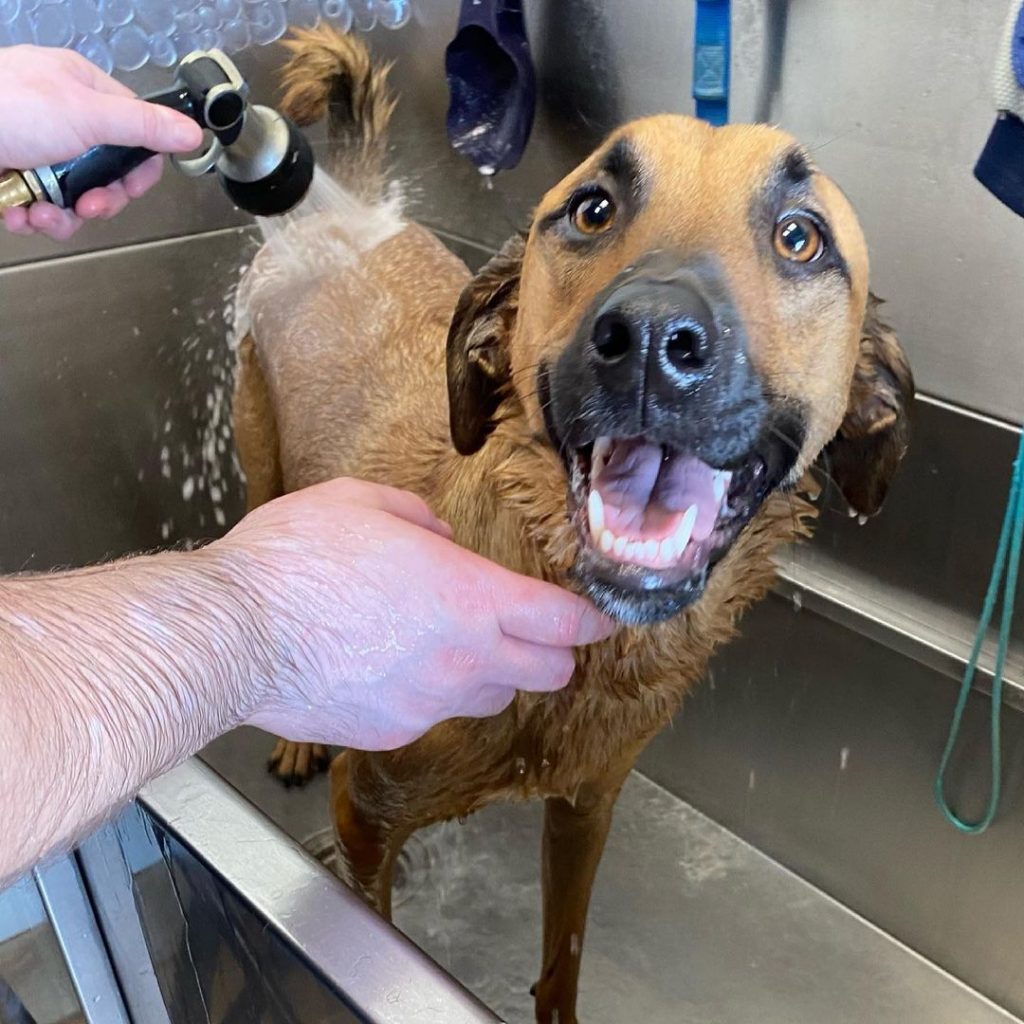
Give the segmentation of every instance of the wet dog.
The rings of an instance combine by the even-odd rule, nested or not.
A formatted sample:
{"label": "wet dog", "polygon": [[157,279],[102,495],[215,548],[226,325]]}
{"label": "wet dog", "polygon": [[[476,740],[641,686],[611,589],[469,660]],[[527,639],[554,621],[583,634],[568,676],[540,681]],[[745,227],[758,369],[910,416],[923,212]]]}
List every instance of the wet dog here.
{"label": "wet dog", "polygon": [[[656,116],[626,124],[541,199],[527,233],[513,237],[475,277],[425,228],[403,221],[385,199],[384,140],[392,103],[385,76],[357,41],[322,30],[297,35],[285,74],[286,108],[302,123],[329,117],[333,173],[348,199],[342,213],[313,227],[339,259],[309,262],[301,288],[252,287],[253,331],[243,344],[234,417],[252,505],[328,478],[347,474],[413,490],[454,527],[456,541],[518,572],[559,582],[587,595],[622,626],[611,640],[578,652],[574,680],[557,695],[521,695],[494,719],[448,721],[404,749],[386,753],[343,752],[331,765],[332,806],[339,848],[353,886],[386,916],[395,857],[412,831],[499,800],[541,798],[546,801],[543,859],[544,935],[536,1019],[572,1024],[587,905],[618,792],[639,754],[701,676],[714,647],[733,635],[739,615],[772,584],[774,551],[807,534],[814,509],[799,495],[812,467],[825,455],[831,476],[857,513],[875,514],[904,451],[912,379],[896,337],[878,318],[869,292],[866,244],[851,205],[789,135],[764,125],[712,127],[686,116]],[[319,749],[282,743],[275,755],[282,774],[305,774],[324,753]]]}

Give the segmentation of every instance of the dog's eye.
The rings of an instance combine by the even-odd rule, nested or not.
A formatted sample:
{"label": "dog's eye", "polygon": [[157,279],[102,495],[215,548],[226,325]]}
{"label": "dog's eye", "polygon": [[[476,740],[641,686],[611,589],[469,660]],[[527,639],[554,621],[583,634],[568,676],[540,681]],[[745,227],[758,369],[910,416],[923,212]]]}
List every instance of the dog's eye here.
{"label": "dog's eye", "polygon": [[776,222],[773,241],[775,251],[786,260],[803,263],[808,263],[818,258],[824,250],[824,242],[822,231],[811,217],[805,214],[786,214]]}
{"label": "dog's eye", "polygon": [[571,222],[575,228],[583,234],[594,235],[608,230],[614,222],[616,214],[615,203],[609,194],[603,190],[595,190],[579,196],[571,202],[568,213]]}

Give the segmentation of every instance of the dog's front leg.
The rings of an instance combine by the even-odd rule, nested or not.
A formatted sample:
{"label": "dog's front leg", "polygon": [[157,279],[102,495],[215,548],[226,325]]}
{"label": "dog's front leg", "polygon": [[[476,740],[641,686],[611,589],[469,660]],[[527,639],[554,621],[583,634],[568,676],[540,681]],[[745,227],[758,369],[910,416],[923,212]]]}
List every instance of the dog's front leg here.
{"label": "dog's front leg", "polygon": [[402,805],[392,800],[380,798],[380,793],[374,785],[372,767],[373,755],[346,749],[331,764],[331,799],[338,850],[340,872],[347,884],[386,920],[391,920],[391,898],[392,878],[395,860],[411,829],[407,826],[399,827]]}
{"label": "dog's front leg", "polygon": [[616,799],[633,762],[632,758],[621,771],[599,782],[582,786],[574,802],[559,798],[546,800],[542,866],[543,886],[543,960],[541,977],[532,991],[536,998],[536,1019],[539,1024],[577,1024],[576,1005],[581,950],[592,886],[605,844]]}

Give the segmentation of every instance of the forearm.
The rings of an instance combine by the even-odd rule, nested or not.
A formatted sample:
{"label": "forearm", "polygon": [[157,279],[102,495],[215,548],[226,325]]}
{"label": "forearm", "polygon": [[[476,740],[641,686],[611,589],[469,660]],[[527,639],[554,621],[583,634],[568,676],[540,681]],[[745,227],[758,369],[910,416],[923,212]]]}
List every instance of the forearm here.
{"label": "forearm", "polygon": [[0,885],[53,849],[71,844],[153,777],[177,763],[247,716],[259,696],[264,674],[255,638],[259,632],[237,577],[241,574],[214,549],[191,553],[169,553],[71,573],[0,580],[0,821]]}

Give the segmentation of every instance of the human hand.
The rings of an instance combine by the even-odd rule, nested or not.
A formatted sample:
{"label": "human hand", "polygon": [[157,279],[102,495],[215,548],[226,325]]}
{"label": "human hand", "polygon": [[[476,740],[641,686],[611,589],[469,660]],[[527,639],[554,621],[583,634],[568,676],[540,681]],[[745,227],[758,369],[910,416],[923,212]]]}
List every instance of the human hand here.
{"label": "human hand", "polygon": [[[75,157],[97,144],[139,146],[166,153],[187,152],[201,145],[202,129],[188,117],[170,109],[141,101],[133,93],[74,51],[30,46],[0,47],[0,94],[4,99],[4,113],[0,121],[0,168],[27,169]],[[3,224],[14,234],[41,233],[60,241],[71,237],[86,219],[108,219],[123,210],[130,200],[141,196],[160,179],[163,160],[157,155],[129,173],[122,181],[84,193],[71,212],[47,202],[3,211]]]}
{"label": "human hand", "polygon": [[606,638],[614,628],[590,603],[551,584],[512,573],[452,543],[449,531],[418,498],[405,492],[353,480],[337,480],[285,496],[254,511],[223,539],[211,546],[257,608],[258,642],[267,677],[247,722],[288,738],[355,746],[362,749],[390,749],[408,743],[442,720],[460,716],[485,717],[499,713],[512,701],[516,690],[551,691],[566,685],[574,669],[573,647]]}

